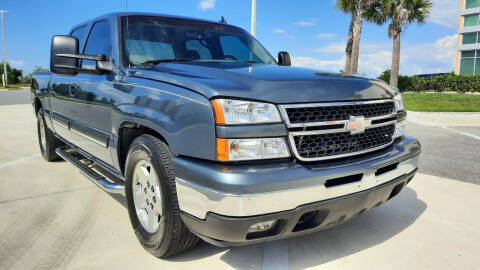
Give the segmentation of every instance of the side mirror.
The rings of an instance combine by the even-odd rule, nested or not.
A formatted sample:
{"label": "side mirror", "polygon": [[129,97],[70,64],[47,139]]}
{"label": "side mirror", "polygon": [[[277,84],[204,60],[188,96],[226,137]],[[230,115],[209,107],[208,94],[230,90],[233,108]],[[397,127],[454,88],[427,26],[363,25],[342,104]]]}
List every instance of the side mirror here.
{"label": "side mirror", "polygon": [[[74,75],[78,73],[99,74],[113,71],[113,65],[110,61],[106,61],[107,57],[101,54],[97,55],[86,55],[78,54],[79,49],[79,45],[78,39],[68,36],[59,36],[61,35],[53,37],[52,41],[50,71],[54,73],[70,75]],[[86,60],[91,60],[96,61],[96,69],[86,69],[79,67],[79,59]]]}
{"label": "side mirror", "polygon": [[289,53],[285,51],[282,51],[278,53],[278,61],[279,65],[284,66],[291,66],[291,59]]}
{"label": "side mirror", "polygon": [[54,73],[70,75],[75,75],[77,70],[79,61],[75,58],[71,58],[61,57],[58,55],[65,54],[78,54],[79,48],[79,42],[76,38],[68,36],[57,35],[53,37],[51,46],[50,69],[51,72]]}

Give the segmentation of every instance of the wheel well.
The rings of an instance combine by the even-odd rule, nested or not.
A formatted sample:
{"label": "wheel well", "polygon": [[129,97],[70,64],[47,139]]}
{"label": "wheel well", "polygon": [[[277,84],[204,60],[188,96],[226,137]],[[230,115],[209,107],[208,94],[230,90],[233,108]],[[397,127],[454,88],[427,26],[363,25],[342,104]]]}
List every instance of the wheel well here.
{"label": "wheel well", "polygon": [[124,172],[127,154],[130,146],[134,139],[141,135],[148,134],[156,137],[161,140],[168,145],[165,139],[156,131],[148,127],[138,124],[130,122],[127,122],[122,124],[119,130],[118,139],[118,155],[120,167],[122,172]]}
{"label": "wheel well", "polygon": [[35,114],[36,116],[39,110],[42,106],[42,104],[39,98],[35,98],[34,100],[34,104]]}

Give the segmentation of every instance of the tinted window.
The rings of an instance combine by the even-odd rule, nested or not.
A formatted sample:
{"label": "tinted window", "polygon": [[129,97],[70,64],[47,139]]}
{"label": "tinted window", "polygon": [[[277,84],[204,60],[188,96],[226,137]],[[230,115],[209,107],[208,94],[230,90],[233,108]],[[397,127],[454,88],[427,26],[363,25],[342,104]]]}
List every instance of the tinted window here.
{"label": "tinted window", "polygon": [[82,26],[72,31],[71,36],[77,38],[79,41],[79,45],[80,47],[83,42],[85,37],[86,31],[87,30],[86,26]]}
{"label": "tinted window", "polygon": [[154,59],[170,59],[175,57],[172,45],[168,43],[158,42],[154,42],[146,40],[136,40],[130,39],[126,41],[126,50],[128,50],[131,63],[142,63],[149,60]]}
{"label": "tinted window", "polygon": [[211,23],[168,18],[144,16],[128,16],[128,25],[126,17],[122,17],[123,57],[125,64],[141,65],[148,60],[161,60],[184,59],[196,62],[235,62],[263,64],[277,64],[272,56],[247,32],[238,28],[226,25]]}
{"label": "tinted window", "polygon": [[199,40],[188,40],[186,43],[186,48],[187,46],[188,53],[191,59],[211,59],[212,57],[211,53],[206,44],[201,44],[203,43]]}
{"label": "tinted window", "polygon": [[[111,50],[110,31],[109,23],[106,21],[102,21],[94,24],[89,36],[84,50],[84,54],[91,55],[103,54],[107,56],[107,59],[110,59]],[[83,68],[95,68],[95,61],[85,60],[81,62]]]}

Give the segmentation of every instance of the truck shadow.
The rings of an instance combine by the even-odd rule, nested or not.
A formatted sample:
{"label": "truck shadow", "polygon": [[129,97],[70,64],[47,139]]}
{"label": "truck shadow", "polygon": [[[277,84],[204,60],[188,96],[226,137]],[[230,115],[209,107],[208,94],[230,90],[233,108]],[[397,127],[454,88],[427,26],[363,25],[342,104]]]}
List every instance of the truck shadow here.
{"label": "truck shadow", "polygon": [[[407,186],[401,193],[391,200],[369,211],[362,215],[335,227],[324,230],[308,235],[296,237],[280,241],[288,241],[289,254],[281,254],[278,256],[288,256],[289,269],[303,269],[321,265],[342,258],[385,242],[412,225],[427,208],[427,204],[418,198],[416,192]],[[201,244],[195,248],[168,260],[174,262],[180,262],[191,261],[216,255],[223,252],[220,259],[232,267],[238,269],[262,269],[264,244],[236,247],[228,249],[215,247],[205,243]]]}

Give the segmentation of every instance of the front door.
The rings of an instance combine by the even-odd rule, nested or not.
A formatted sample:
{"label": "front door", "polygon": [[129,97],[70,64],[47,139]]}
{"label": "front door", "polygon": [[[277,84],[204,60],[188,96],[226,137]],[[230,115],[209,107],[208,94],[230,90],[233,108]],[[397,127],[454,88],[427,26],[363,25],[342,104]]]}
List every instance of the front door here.
{"label": "front door", "polygon": [[[106,80],[112,76],[108,75],[77,74],[72,80],[70,87],[70,91],[74,99],[70,109],[70,139],[75,145],[83,150],[108,164],[112,162],[111,154],[108,150],[111,136],[111,115],[110,111],[111,93],[112,84]],[[108,21],[101,21],[94,23],[86,42],[83,53],[91,55],[103,54],[109,56],[111,55],[111,45],[110,26]],[[82,60],[82,68],[95,69],[95,61]]]}

